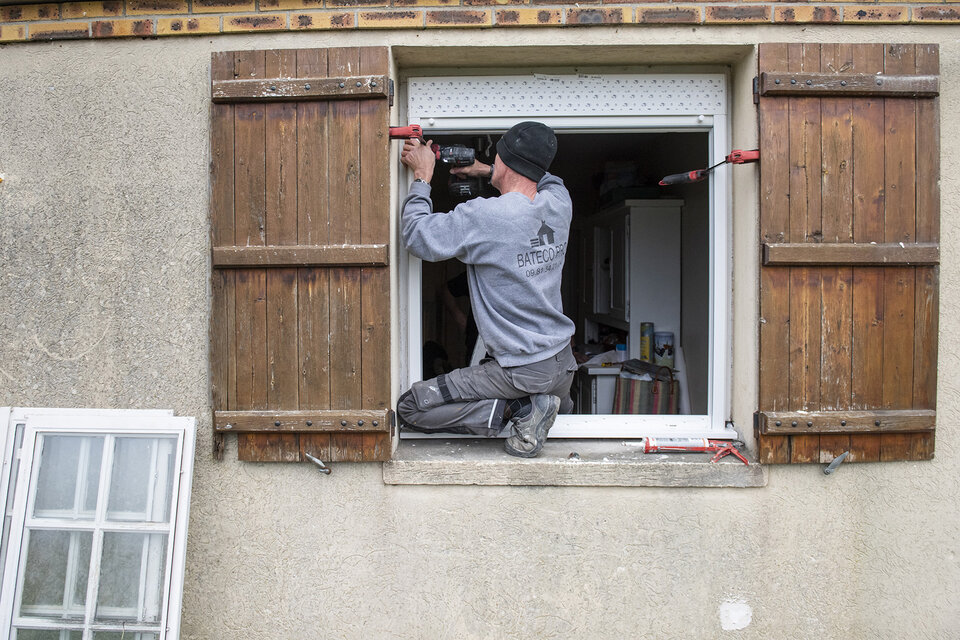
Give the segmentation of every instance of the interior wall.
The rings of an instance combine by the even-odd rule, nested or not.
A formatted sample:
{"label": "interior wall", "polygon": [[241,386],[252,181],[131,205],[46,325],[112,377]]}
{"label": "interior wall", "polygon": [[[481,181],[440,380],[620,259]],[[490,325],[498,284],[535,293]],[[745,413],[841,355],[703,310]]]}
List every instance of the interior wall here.
{"label": "interior wall", "polygon": [[[957,496],[960,492],[960,402],[951,382],[960,376],[960,357],[950,338],[960,332],[960,179],[945,169],[942,176],[941,323],[937,455],[931,462],[845,465],[829,477],[818,466],[774,467],[762,489],[672,489],[593,487],[384,486],[379,464],[338,464],[327,477],[312,465],[237,463],[235,438],[228,438],[225,461],[212,460],[208,369],[209,263],[208,219],[210,51],[232,49],[396,43],[422,53],[423,61],[496,65],[523,55],[526,47],[545,48],[540,60],[575,65],[584,41],[601,50],[610,64],[642,64],[659,44],[702,61],[722,59],[734,65],[734,143],[747,149],[757,128],[748,86],[755,70],[751,44],[760,41],[940,41],[942,167],[957,165],[960,103],[960,45],[946,28],[734,25],[715,27],[540,29],[432,33],[427,47],[420,32],[257,35],[5,45],[0,52],[0,160],[0,327],[0,398],[5,405],[167,408],[199,418],[181,637],[190,640],[237,637],[253,640],[300,638],[662,638],[953,638],[960,627]],[[734,354],[731,381],[734,419],[747,434],[756,399],[757,168],[743,167],[733,175]],[[737,60],[718,57],[734,47]]]}

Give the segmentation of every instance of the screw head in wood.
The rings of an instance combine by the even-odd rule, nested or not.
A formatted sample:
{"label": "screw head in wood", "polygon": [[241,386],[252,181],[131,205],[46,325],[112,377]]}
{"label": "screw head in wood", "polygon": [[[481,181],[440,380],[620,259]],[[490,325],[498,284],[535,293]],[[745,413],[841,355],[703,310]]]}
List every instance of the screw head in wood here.
{"label": "screw head in wood", "polygon": [[313,424],[311,420],[306,421],[306,423],[308,427],[313,425],[311,424]]}
{"label": "screw head in wood", "polygon": [[793,421],[792,423],[792,427],[796,427],[798,426],[798,422],[797,421]]}
{"label": "screw head in wood", "polygon": [[807,85],[812,85],[812,80],[809,80],[809,78],[806,82]]}
{"label": "screw head in wood", "polygon": [[372,81],[371,83],[371,87],[377,87],[378,85],[376,81]]}
{"label": "screw head in wood", "polygon": [[357,426],[363,426],[364,422],[363,420],[359,420],[357,424],[359,425]]}
{"label": "screw head in wood", "polygon": [[356,87],[361,87],[362,85],[362,83],[358,81],[357,83],[356,81]]}
{"label": "screw head in wood", "polygon": [[795,85],[797,83],[796,79],[791,79],[791,84]]}
{"label": "screw head in wood", "polygon": [[782,426],[782,421],[778,420],[775,423],[777,427]]}
{"label": "screw head in wood", "polygon": [[232,429],[233,427],[233,425],[231,424],[226,424],[225,427],[227,429]]}
{"label": "screw head in wood", "polygon": [[882,80],[878,78],[876,81],[876,83],[878,86],[882,84]]}
{"label": "screw head in wood", "polygon": [[372,425],[376,427],[377,426],[379,425],[379,422],[376,420],[375,419],[372,423]]}
{"label": "screw head in wood", "polygon": [[813,426],[813,422],[812,421],[808,421],[807,424],[808,427],[812,427]]}
{"label": "screw head in wood", "polygon": [[846,86],[847,84],[847,82],[845,81],[841,81],[841,86]]}
{"label": "screw head in wood", "polygon": [[311,90],[311,88],[312,88],[310,84],[305,84],[304,87],[305,90]]}
{"label": "screw head in wood", "polygon": [[347,421],[345,420],[341,420],[341,426],[345,426],[347,425]]}
{"label": "screw head in wood", "polygon": [[782,81],[778,78],[774,80],[775,84],[778,84],[778,86],[781,82]]}
{"label": "screw head in wood", "polygon": [[345,87],[345,83],[341,82],[339,84],[339,88],[343,88]]}
{"label": "screw head in wood", "polygon": [[275,421],[274,424],[275,426],[279,427],[281,424],[281,422],[279,421]]}
{"label": "screw head in wood", "polygon": [[269,89],[271,90],[269,91],[276,91],[277,89],[275,85],[271,85]]}
{"label": "screw head in wood", "polygon": [[841,420],[841,426],[846,426],[847,423],[846,420]]}
{"label": "screw head in wood", "polygon": [[881,427],[881,421],[879,420],[875,420],[875,426],[879,427],[880,425]]}

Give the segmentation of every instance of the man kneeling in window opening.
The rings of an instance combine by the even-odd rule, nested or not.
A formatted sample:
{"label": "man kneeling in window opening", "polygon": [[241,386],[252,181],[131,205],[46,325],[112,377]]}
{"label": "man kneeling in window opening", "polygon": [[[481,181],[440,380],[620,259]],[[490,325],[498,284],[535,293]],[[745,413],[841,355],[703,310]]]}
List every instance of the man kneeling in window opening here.
{"label": "man kneeling in window opening", "polygon": [[557,138],[550,128],[538,122],[523,122],[511,128],[498,143],[493,167],[477,161],[471,165],[450,170],[466,177],[488,177],[501,196],[494,198],[474,198],[445,213],[433,213],[430,184],[436,159],[429,142],[406,140],[400,158],[416,177],[403,204],[401,234],[407,250],[426,261],[439,261],[457,257],[466,267],[471,304],[480,335],[489,357],[478,365],[454,370],[432,379],[416,383],[399,399],[398,412],[402,426],[409,430],[494,436],[509,427],[504,446],[509,455],[537,457],[558,414],[572,411],[570,388],[577,365],[569,345],[575,324],[562,313],[561,279],[572,214],[571,198],[561,179],[547,172],[557,150]]}

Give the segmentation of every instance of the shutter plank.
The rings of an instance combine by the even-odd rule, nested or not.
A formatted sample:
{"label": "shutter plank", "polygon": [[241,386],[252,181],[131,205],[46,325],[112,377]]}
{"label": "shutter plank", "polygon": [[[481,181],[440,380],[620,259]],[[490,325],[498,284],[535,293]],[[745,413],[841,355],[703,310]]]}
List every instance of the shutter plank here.
{"label": "shutter plank", "polygon": [[[307,102],[298,104],[298,243],[302,245],[320,245],[329,243],[329,184],[327,130],[329,102]],[[300,331],[299,355],[300,369],[300,408],[305,409],[330,409],[329,292],[329,274],[327,269],[298,269],[298,295]],[[327,49],[297,49],[297,77],[326,77],[328,64]],[[300,435],[301,451],[324,461],[330,461],[330,433],[310,433]]]}
{"label": "shutter plank", "polygon": [[[387,132],[389,124],[389,103],[383,100],[360,102],[360,165],[362,173],[360,196],[361,242],[365,244],[387,243],[389,238],[389,138]],[[367,408],[390,407],[390,332],[389,313],[390,305],[389,270],[382,268],[362,268],[361,273],[361,295],[362,307],[361,386],[362,406]],[[362,447],[363,460],[384,460],[391,454],[391,433],[364,433]],[[389,68],[387,48],[366,48],[361,50],[359,71],[361,75],[388,74]]]}
{"label": "shutter plank", "polygon": [[[853,234],[853,100],[848,97],[824,97],[821,102],[823,111],[823,162],[822,179],[823,201],[821,220],[823,241],[829,243],[851,243]],[[851,394],[851,379],[852,303],[851,299],[852,279],[851,267],[823,267],[821,272],[822,328],[821,359],[821,410],[845,410],[850,408]],[[853,68],[853,47],[847,44],[823,44],[821,48],[821,69],[841,71]],[[820,439],[819,462],[829,462],[850,448],[849,435],[824,435]]]}
{"label": "shutter plank", "polygon": [[[760,366],[759,383],[760,407],[772,410],[783,410],[789,408],[789,379],[784,370],[785,364],[790,362],[789,271],[785,268],[764,268],[760,275],[761,322],[760,327]],[[789,141],[782,133],[790,130],[789,107],[786,99],[763,100],[759,111],[760,145],[764,152],[764,162],[760,165],[761,215],[760,231],[761,242],[784,242],[789,230]],[[758,457],[762,463],[784,463],[790,460],[790,441],[788,436],[764,436],[758,434]],[[784,68],[788,59],[787,44],[762,44],[758,51],[761,69]]]}
{"label": "shutter plank", "polygon": [[[789,116],[790,198],[790,242],[807,243],[820,239],[822,202],[821,173],[822,154],[821,129],[823,125],[822,102],[819,98],[788,99]],[[790,405],[793,410],[817,410],[820,404],[821,296],[821,268],[790,268],[789,312],[790,348],[789,373]],[[791,44],[788,48],[787,70],[798,72],[815,72],[820,70],[820,46],[813,44]],[[819,455],[819,434],[795,436],[791,437],[791,462],[808,462],[816,460]]]}
{"label": "shutter plank", "polygon": [[[215,272],[212,277],[211,334],[210,356],[212,401],[214,410],[226,410],[235,402],[236,379],[235,340],[235,294],[233,273]],[[211,192],[211,246],[234,243],[234,107],[230,105],[212,105],[210,186]],[[215,80],[233,79],[234,59],[231,53],[217,52],[212,55],[211,77]],[[216,460],[222,459],[225,445],[223,435],[215,432],[213,436],[213,454]]]}
{"label": "shutter plank", "polygon": [[[909,242],[914,240],[916,225],[916,174],[915,169],[916,139],[915,135],[916,107],[914,101],[887,99],[885,103],[885,216],[884,241],[889,242]],[[885,296],[883,402],[884,408],[901,409],[912,407],[915,294],[915,269],[908,267],[884,269],[884,292]],[[885,73],[914,72],[916,58],[914,45],[889,45],[885,53]],[[902,459],[913,439],[910,434],[882,434],[881,439],[881,460]]]}
{"label": "shutter plank", "polygon": [[[360,113],[358,100],[341,100],[331,103],[327,144],[330,167],[330,243],[361,243],[360,190]],[[330,342],[332,408],[358,408],[362,406],[361,384],[362,366],[362,304],[360,280],[360,270],[356,268],[334,268],[330,270],[331,320],[331,334],[337,338]],[[331,76],[351,76],[359,73],[360,48],[336,48],[328,51],[328,71]],[[359,434],[336,433],[331,436],[331,460],[362,461],[363,436]]]}
{"label": "shutter plank", "polygon": [[[916,303],[915,316],[916,328],[914,354],[914,409],[932,409],[936,407],[939,289],[939,266],[917,267],[915,286]],[[939,242],[940,199],[939,178],[940,139],[939,101],[923,101],[917,103],[917,142],[916,147],[918,176],[916,238],[918,242]],[[916,52],[916,69],[918,73],[939,74],[939,48],[935,45],[918,45]],[[912,459],[929,459],[933,457],[935,436],[932,432],[913,435],[910,450]]]}
{"label": "shutter plank", "polygon": [[[266,140],[265,185],[265,239],[268,246],[297,244],[297,114],[295,104],[264,104]],[[268,409],[289,409],[298,407],[298,374],[297,273],[296,269],[268,269],[267,274],[267,309]],[[261,442],[260,461],[300,461],[299,435],[295,434],[261,434],[254,437]],[[265,51],[265,74],[267,78],[292,77],[296,71],[295,51]]]}
{"label": "shutter plank", "polygon": [[[882,98],[872,97],[855,101],[853,107],[853,242],[858,243],[883,243],[884,180],[884,156],[876,150],[884,145],[884,111]],[[854,373],[851,389],[851,409],[863,409],[882,406],[883,338],[883,269],[871,267],[858,267],[854,269],[852,284],[853,328],[851,361]],[[880,456],[880,435],[871,433],[850,435],[850,462],[878,461]],[[859,73],[874,74],[883,71],[883,44],[857,45],[854,55],[854,70]]]}

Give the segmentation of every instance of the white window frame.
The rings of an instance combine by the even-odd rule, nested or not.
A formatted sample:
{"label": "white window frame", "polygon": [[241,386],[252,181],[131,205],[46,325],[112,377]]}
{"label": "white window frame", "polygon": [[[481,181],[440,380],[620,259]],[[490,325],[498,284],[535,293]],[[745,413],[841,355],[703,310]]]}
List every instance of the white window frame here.
{"label": "white window frame", "polygon": [[[660,103],[645,103],[641,115],[625,114],[623,105],[610,105],[605,114],[584,107],[594,96],[585,95],[578,105],[572,91],[561,99],[540,98],[518,106],[514,113],[504,109],[502,93],[496,106],[484,104],[483,92],[497,93],[497,87],[515,90],[517,76],[435,77],[411,77],[405,82],[402,122],[422,125],[425,137],[447,134],[501,133],[521,120],[538,120],[554,128],[559,133],[625,133],[702,132],[708,135],[709,165],[722,161],[730,149],[729,78],[726,70],[715,73],[675,74],[621,74],[605,79],[609,82],[641,78],[641,82],[658,79],[721,82],[722,98],[714,101],[703,111],[697,100],[668,99]],[[729,168],[723,164],[712,173],[709,183],[710,259],[710,337],[707,415],[559,415],[550,433],[551,438],[738,437],[729,425],[732,346],[730,315],[732,290],[731,228],[732,210]],[[405,388],[422,377],[422,329],[421,260],[400,249],[399,270],[400,313],[407,326],[401,328],[401,386]],[[604,74],[544,76],[536,73],[528,78],[532,86],[563,82],[576,86],[578,76],[589,86]],[[413,175],[400,164],[399,200],[402,204]],[[466,79],[482,89],[463,91]],[[425,91],[444,99],[423,99]],[[557,95],[552,86],[540,96]],[[423,437],[427,434],[403,433],[403,437]],[[463,113],[466,108],[480,113]],[[449,433],[437,437],[451,438]]]}
{"label": "white window frame", "polygon": [[[97,631],[125,632],[132,638],[141,632],[155,633],[160,640],[176,640],[179,636],[188,520],[192,482],[196,427],[193,417],[175,417],[171,411],[149,410],[42,409],[0,408],[0,430],[4,464],[0,476],[0,494],[4,501],[4,534],[6,541],[0,607],[0,633],[11,637],[13,626],[47,628],[40,619],[18,617],[20,592],[22,588],[22,565],[26,550],[23,546],[25,528],[36,523],[29,512],[38,478],[40,451],[38,445],[42,435],[92,436],[105,436],[97,515],[93,520],[43,519],[42,525],[58,531],[93,531],[93,546],[84,621],[77,624],[61,623],[56,628],[82,632],[83,640],[90,640]],[[100,549],[97,542],[104,534],[113,532],[160,533],[167,535],[161,611],[157,622],[146,625],[94,622],[91,615],[96,603],[95,592],[99,582]],[[171,437],[176,439],[174,474],[172,481],[170,523],[150,523],[143,521],[105,520],[113,447],[106,446],[117,437]],[[21,425],[22,438],[20,448],[16,447],[17,425]],[[8,509],[8,494],[12,493],[12,509]]]}

